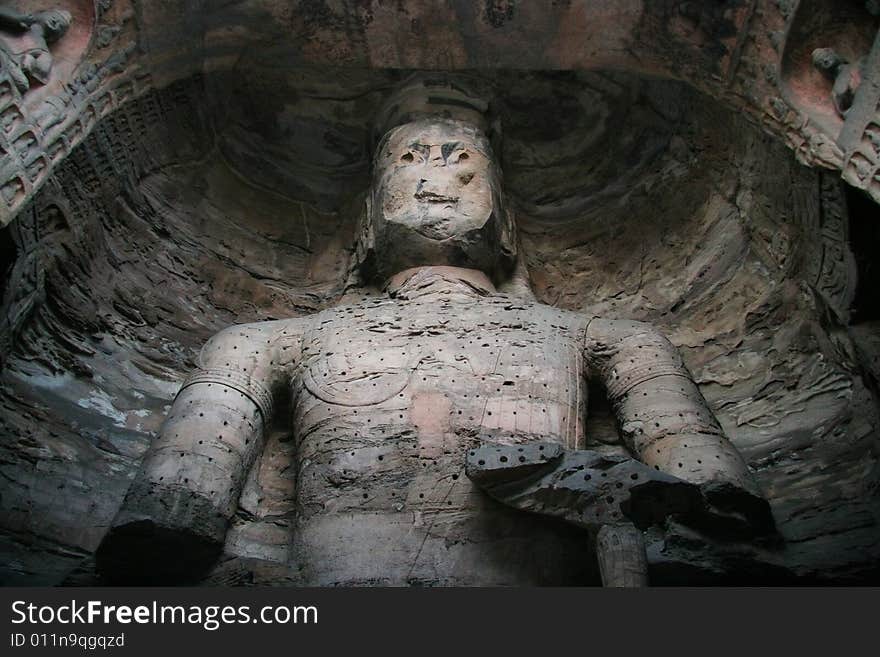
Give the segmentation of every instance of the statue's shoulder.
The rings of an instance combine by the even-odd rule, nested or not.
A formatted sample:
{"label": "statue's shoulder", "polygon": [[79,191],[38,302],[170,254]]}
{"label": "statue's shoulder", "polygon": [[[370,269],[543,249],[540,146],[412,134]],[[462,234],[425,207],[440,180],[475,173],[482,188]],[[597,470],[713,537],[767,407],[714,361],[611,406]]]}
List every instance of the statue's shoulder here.
{"label": "statue's shoulder", "polygon": [[353,296],[345,297],[340,303],[309,316],[309,320],[319,323],[340,318],[349,318],[354,315],[362,317],[364,313],[401,306],[401,300],[383,295],[370,295],[368,296]]}
{"label": "statue's shoulder", "polygon": [[298,337],[306,334],[321,312],[304,316],[261,322],[253,326],[260,326],[262,332],[277,338],[284,336]]}
{"label": "statue's shoulder", "polygon": [[511,302],[518,306],[541,321],[558,330],[565,330],[580,331],[591,321],[593,315],[577,310],[561,308],[535,300],[524,301],[519,300]]}
{"label": "statue's shoulder", "polygon": [[238,349],[246,344],[252,345],[253,348],[266,347],[283,337],[298,338],[305,334],[312,316],[276,320],[268,320],[236,324],[230,325],[212,336],[204,347],[210,349],[222,344]]}

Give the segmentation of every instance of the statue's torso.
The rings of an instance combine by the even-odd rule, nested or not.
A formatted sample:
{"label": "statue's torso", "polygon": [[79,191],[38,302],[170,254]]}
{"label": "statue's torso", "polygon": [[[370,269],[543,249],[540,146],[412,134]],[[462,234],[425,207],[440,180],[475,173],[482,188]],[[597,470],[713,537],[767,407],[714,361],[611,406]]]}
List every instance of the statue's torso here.
{"label": "statue's torso", "polygon": [[582,446],[586,393],[581,360],[583,318],[537,304],[525,304],[502,295],[483,296],[453,284],[451,290],[407,299],[376,299],[319,314],[304,337],[301,363],[294,381],[294,422],[298,459],[298,525],[295,531],[293,556],[306,584],[405,583],[448,584],[544,584],[577,582],[586,567],[586,537],[544,519],[515,513],[488,499],[464,476],[465,452],[482,440],[515,443],[536,440],[555,441],[572,448]]}

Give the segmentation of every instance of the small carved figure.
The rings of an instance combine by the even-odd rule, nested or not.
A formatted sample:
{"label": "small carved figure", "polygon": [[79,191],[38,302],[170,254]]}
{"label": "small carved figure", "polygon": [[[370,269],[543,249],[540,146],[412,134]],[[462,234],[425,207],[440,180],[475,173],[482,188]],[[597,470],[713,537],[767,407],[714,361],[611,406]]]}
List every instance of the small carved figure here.
{"label": "small carved figure", "polygon": [[[534,515],[560,516],[582,529],[595,529],[606,584],[644,583],[646,559],[639,529],[673,514],[705,513],[761,530],[773,525],[770,511],[740,454],[730,443],[674,347],[652,324],[592,317],[543,305],[509,285],[512,277],[523,276],[513,219],[503,200],[500,172],[487,131],[486,102],[468,101],[459,88],[421,83],[400,92],[384,116],[374,157],[374,177],[355,257],[365,279],[384,284],[383,293],[306,317],[231,326],[214,337],[202,348],[198,367],[185,382],[97,554],[99,570],[111,581],[180,583],[199,579],[219,556],[247,476],[282,399],[291,405],[284,421],[293,428],[297,457],[296,519],[289,558],[303,585],[402,584],[564,584],[585,564],[584,535]],[[617,416],[622,440],[633,456],[607,457],[584,449],[588,376],[603,384]]]}
{"label": "small carved figure", "polygon": [[53,58],[48,46],[59,40],[67,31],[72,21],[72,15],[68,11],[60,9],[47,10],[31,14],[22,14],[10,8],[2,7],[0,11],[0,33],[0,50],[4,51],[4,66],[8,67],[12,78],[21,93],[28,91],[32,81],[41,84],[47,84],[52,69]]}
{"label": "small carved figure", "polygon": [[864,58],[860,58],[857,62],[851,63],[831,48],[817,48],[812,53],[812,60],[814,67],[822,73],[832,84],[832,99],[835,109],[842,117],[846,116],[854,101],[856,93],[862,81],[863,73]]}

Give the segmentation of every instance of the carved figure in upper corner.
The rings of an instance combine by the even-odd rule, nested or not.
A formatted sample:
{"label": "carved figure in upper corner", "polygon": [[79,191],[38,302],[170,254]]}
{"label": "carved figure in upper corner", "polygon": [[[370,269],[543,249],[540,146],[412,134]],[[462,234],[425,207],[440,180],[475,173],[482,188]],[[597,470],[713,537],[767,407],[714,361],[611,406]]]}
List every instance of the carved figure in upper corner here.
{"label": "carved figure in upper corner", "polygon": [[832,84],[832,99],[835,109],[844,118],[854,102],[856,93],[862,81],[865,58],[861,58],[852,64],[832,48],[817,48],[812,53],[812,60],[814,67],[824,75]]}
{"label": "carved figure in upper corner", "polygon": [[[297,518],[291,539],[291,578],[300,585],[407,584],[561,584],[584,580],[586,557],[584,533],[536,514],[558,515],[582,528],[649,523],[668,512],[714,509],[756,527],[772,526],[772,517],[743,459],[728,440],[672,344],[652,324],[588,316],[543,305],[528,292],[511,213],[504,206],[500,173],[487,132],[485,105],[455,87],[421,81],[398,93],[380,122],[373,181],[357,249],[357,269],[366,282],[386,282],[382,291],[308,317],[231,326],[210,339],[201,350],[198,367],[186,380],[97,554],[99,570],[113,582],[194,582],[217,560],[249,470],[261,450],[268,425],[278,419],[293,429],[296,449]],[[599,380],[608,391],[629,456],[606,457],[584,449],[588,376]],[[468,454],[495,469],[489,474],[465,470]],[[522,484],[537,467],[555,483]],[[489,464],[480,452],[509,449]],[[276,419],[280,399],[292,410]],[[644,549],[633,558],[643,569]],[[592,476],[596,489],[582,486]],[[610,551],[621,547],[613,536]]]}
{"label": "carved figure in upper corner", "polygon": [[47,84],[52,69],[53,57],[49,49],[49,45],[59,40],[68,30],[72,21],[72,15],[68,11],[60,9],[47,10],[30,14],[22,14],[8,7],[0,7],[0,49],[4,53],[3,61],[19,91],[23,93],[29,90],[32,81],[41,84]]}

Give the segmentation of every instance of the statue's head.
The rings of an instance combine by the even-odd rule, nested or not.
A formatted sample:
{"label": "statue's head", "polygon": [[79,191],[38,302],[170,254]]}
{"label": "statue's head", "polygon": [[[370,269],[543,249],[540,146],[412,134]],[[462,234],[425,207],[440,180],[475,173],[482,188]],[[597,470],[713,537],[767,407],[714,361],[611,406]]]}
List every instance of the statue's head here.
{"label": "statue's head", "polygon": [[44,37],[47,43],[51,43],[58,40],[66,33],[72,22],[72,17],[71,13],[65,10],[57,9],[42,11],[32,15],[32,22],[42,26]]}
{"label": "statue's head", "polygon": [[811,55],[813,66],[823,74],[831,76],[835,75],[839,67],[846,62],[833,48],[818,48],[812,51]]}
{"label": "statue's head", "polygon": [[447,265],[478,269],[499,280],[510,271],[515,255],[514,227],[503,203],[500,173],[485,126],[484,108],[451,103],[449,91],[462,92],[459,88],[431,86],[422,84],[422,100],[418,111],[413,111],[412,98],[420,89],[410,87],[402,102],[398,99],[396,118],[378,142],[373,159],[373,180],[368,208],[368,233],[375,275],[384,277],[409,268],[430,265]]}

